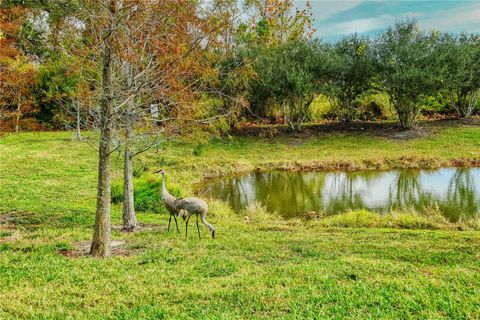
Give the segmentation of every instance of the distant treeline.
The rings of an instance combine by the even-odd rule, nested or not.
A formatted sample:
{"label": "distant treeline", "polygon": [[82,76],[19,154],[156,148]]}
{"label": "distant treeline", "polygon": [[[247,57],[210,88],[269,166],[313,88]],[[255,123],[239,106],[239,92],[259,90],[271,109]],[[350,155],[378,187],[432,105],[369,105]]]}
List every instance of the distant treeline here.
{"label": "distant treeline", "polygon": [[[201,118],[217,117],[223,121],[223,130],[241,121],[259,121],[285,124],[296,130],[304,123],[318,121],[324,118],[340,121],[375,120],[385,117],[385,110],[390,107],[402,128],[411,128],[422,111],[467,117],[478,111],[480,86],[480,36],[476,34],[451,34],[434,31],[422,31],[414,21],[399,22],[374,38],[351,35],[335,43],[325,43],[313,37],[311,9],[307,6],[303,11],[295,10],[291,1],[234,1],[222,0],[209,3],[213,9],[203,16],[205,5],[202,1],[189,2],[192,11],[179,11],[180,2],[168,1],[171,10],[169,20],[159,13],[158,24],[171,24],[171,33],[177,37],[169,42],[158,33],[156,61],[159,69],[168,67],[168,80],[147,88],[156,94],[135,94],[136,103],[144,106],[146,116],[166,118],[182,116],[179,109],[195,105],[188,117]],[[101,60],[93,45],[99,21],[84,19],[96,9],[85,0],[3,1],[0,8],[0,131],[63,129],[77,127],[84,129],[95,128],[101,94]],[[135,64],[140,54],[135,47],[128,47],[124,42],[124,64],[118,70]],[[199,46],[191,60],[186,62],[184,55],[196,40]],[[194,37],[201,31],[209,36],[200,41]],[[117,88],[129,88],[125,81],[118,79]],[[125,97],[115,97],[120,107]],[[180,30],[182,22],[190,26]],[[177,63],[179,68],[169,68]]]}

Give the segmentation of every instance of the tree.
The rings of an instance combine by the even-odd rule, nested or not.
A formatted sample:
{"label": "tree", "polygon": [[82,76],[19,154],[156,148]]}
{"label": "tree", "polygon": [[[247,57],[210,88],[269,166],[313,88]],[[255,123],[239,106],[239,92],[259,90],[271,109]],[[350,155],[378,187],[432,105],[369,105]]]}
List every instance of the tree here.
{"label": "tree", "polygon": [[17,134],[20,130],[20,122],[24,114],[35,111],[35,102],[32,96],[32,87],[34,83],[36,75],[36,68],[23,57],[18,57],[14,59],[7,59],[3,61],[2,73],[4,74],[5,80],[2,85],[2,91],[3,93],[0,104],[10,106],[5,113],[10,114],[10,116],[14,118],[14,130]]}
{"label": "tree", "polygon": [[21,30],[21,26],[24,20],[25,9],[18,6],[6,6],[0,8],[0,108],[0,121],[7,118],[13,118],[14,129],[17,134],[20,130],[20,122],[24,114],[34,110],[35,104],[32,98],[32,87],[35,81],[37,69],[27,56],[23,55],[19,49],[16,37]]}
{"label": "tree", "polygon": [[81,71],[83,64],[73,56],[69,56],[65,54],[61,54],[55,59],[49,59],[39,66],[36,85],[34,89],[35,98],[39,111],[37,115],[37,119],[45,123],[59,127],[68,128],[76,115],[81,77]]}
{"label": "tree", "polygon": [[97,20],[101,29],[102,59],[102,96],[100,110],[100,135],[98,165],[98,177],[97,200],[95,223],[94,231],[91,248],[91,254],[94,256],[105,257],[110,255],[110,236],[111,232],[110,209],[111,196],[110,165],[110,159],[112,143],[113,127],[113,107],[114,89],[113,66],[115,39],[117,30],[115,29],[120,20],[117,0],[102,1],[100,10],[104,14],[100,17],[96,16]]}
{"label": "tree", "polygon": [[[134,157],[164,141],[166,136],[170,134],[172,130],[180,134],[185,131],[191,134],[200,122],[192,120],[207,115],[205,105],[200,104],[201,93],[206,87],[204,83],[217,74],[212,67],[210,47],[217,37],[224,22],[221,18],[212,21],[213,12],[203,7],[202,11],[195,2],[180,2],[172,1],[158,4],[138,2],[125,13],[128,17],[127,22],[121,24],[118,29],[118,42],[123,49],[119,51],[118,58],[119,72],[115,75],[123,84],[123,89],[116,94],[121,110],[116,115],[118,119],[116,127],[121,133],[121,141],[116,141],[124,147],[124,193],[123,222],[125,230],[134,230],[137,224],[134,207],[133,176],[133,161]],[[152,121],[161,125],[152,125]]]}
{"label": "tree", "polygon": [[442,43],[439,49],[438,56],[442,58],[443,64],[445,67],[443,75],[443,88],[450,100],[452,105],[460,118],[469,117],[475,109],[478,103],[480,88],[480,35],[472,35],[462,34],[458,36],[447,35],[442,39]]}
{"label": "tree", "polygon": [[333,66],[327,92],[339,106],[339,111],[342,119],[348,123],[354,120],[357,112],[356,101],[361,95],[369,91],[372,87],[372,79],[375,73],[374,67],[372,61],[368,40],[361,38],[355,34],[336,43],[332,49]]}
{"label": "tree", "polygon": [[308,117],[309,106],[324,84],[328,76],[331,65],[326,57],[326,52],[318,41],[296,40],[287,43],[276,48],[262,49],[255,54],[259,57],[254,64],[254,70],[258,76],[252,89],[254,103],[269,105],[273,104],[281,106],[284,121],[292,130],[298,130]]}
{"label": "tree", "polygon": [[248,0],[244,2],[245,12],[251,12],[246,24],[242,24],[239,29],[241,39],[251,46],[259,46],[267,48],[273,48],[291,41],[302,39],[310,38],[315,30],[312,29],[313,15],[311,12],[311,6],[310,1],[307,1],[303,10],[296,8],[293,1],[289,0]]}
{"label": "tree", "polygon": [[[268,55],[268,51],[292,42],[305,40],[310,38],[315,30],[312,29],[313,16],[311,12],[310,2],[308,0],[303,9],[299,9],[296,5],[294,1],[272,0],[248,0],[243,2],[243,15],[235,30],[234,35],[235,42],[234,49],[236,53],[234,60],[243,59],[243,63],[236,65],[247,66],[254,63],[258,55]],[[271,116],[272,109],[277,109],[278,106],[272,105],[272,99],[268,102],[258,98],[262,97],[255,91],[261,88],[252,83],[250,95],[250,106],[246,115],[248,117],[263,118]],[[257,80],[261,83],[260,73],[251,78]],[[246,68],[241,71],[247,71]]]}
{"label": "tree", "polygon": [[[124,229],[132,231],[137,225],[133,203],[133,178],[132,161],[136,155],[165,140],[166,136],[184,134],[197,136],[197,130],[210,125],[212,119],[221,119],[220,109],[214,108],[209,110],[201,103],[202,91],[209,79],[218,77],[212,69],[210,46],[214,46],[222,25],[213,20],[211,12],[205,4],[189,1],[177,1],[155,2],[135,0],[123,2],[112,0],[102,3],[85,0],[84,22],[85,32],[91,35],[93,52],[90,56],[102,59],[102,86],[100,120],[99,170],[96,219],[91,251],[94,256],[105,256],[109,255],[110,223],[110,174],[109,158],[112,151],[124,148]],[[216,115],[209,118],[211,111]]]}
{"label": "tree", "polygon": [[[57,128],[72,119],[68,115],[75,99],[79,66],[69,51],[80,44],[79,39],[82,27],[74,15],[78,9],[78,0],[61,0],[57,1],[47,0],[36,1],[30,0],[11,0],[2,2],[2,25],[0,29],[4,30],[2,47],[10,51],[14,50],[16,62],[3,60],[5,69],[3,82],[5,91],[9,83],[18,87],[16,91],[22,98],[21,107],[17,115],[17,123],[27,114],[31,123],[38,127],[53,126]],[[4,106],[8,104],[11,110],[17,104],[7,94],[3,95]],[[5,78],[11,73],[13,82]]]}
{"label": "tree", "polygon": [[70,46],[77,44],[76,37],[80,26],[77,20],[73,18],[80,8],[79,0],[11,0],[13,6],[25,8],[28,13],[23,23],[21,31],[18,36],[19,48],[25,53],[33,56],[42,61],[55,60],[58,55],[66,53]]}
{"label": "tree", "polygon": [[378,74],[376,81],[380,88],[386,92],[399,117],[401,127],[407,129],[412,128],[417,117],[420,113],[424,99],[432,94],[440,87],[442,67],[440,62],[436,55],[438,44],[438,33],[433,33],[429,35],[421,31],[417,23],[408,21],[398,23],[393,27],[388,28],[375,42],[374,47],[375,62]]}

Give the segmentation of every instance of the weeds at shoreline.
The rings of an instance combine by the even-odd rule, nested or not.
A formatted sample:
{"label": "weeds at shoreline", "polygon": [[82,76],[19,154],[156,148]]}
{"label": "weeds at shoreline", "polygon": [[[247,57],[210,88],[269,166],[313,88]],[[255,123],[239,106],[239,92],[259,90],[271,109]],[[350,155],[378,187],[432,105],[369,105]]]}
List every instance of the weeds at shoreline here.
{"label": "weeds at shoreline", "polygon": [[379,228],[402,229],[429,230],[480,230],[480,219],[475,219],[461,220],[457,222],[450,222],[437,210],[432,209],[421,213],[412,210],[408,211],[394,211],[382,214],[373,212],[366,210],[356,210],[319,219],[312,223],[325,227],[363,228]]}

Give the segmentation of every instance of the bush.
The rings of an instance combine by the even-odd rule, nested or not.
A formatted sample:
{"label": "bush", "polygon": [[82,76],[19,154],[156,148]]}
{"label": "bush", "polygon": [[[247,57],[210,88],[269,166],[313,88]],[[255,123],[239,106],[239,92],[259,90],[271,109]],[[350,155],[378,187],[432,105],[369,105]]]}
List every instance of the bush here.
{"label": "bush", "polygon": [[427,116],[432,116],[436,114],[448,114],[456,111],[451,107],[451,106],[448,100],[448,99],[441,94],[437,93],[436,95],[427,97],[424,102],[424,104],[422,110],[422,115]]}
{"label": "bush", "polygon": [[358,103],[357,111],[358,109],[358,118],[361,120],[366,121],[370,121],[383,120],[387,118],[385,111],[385,106],[378,102],[374,100],[364,103],[360,102],[356,102]]}
{"label": "bush", "polygon": [[[136,211],[144,212],[167,213],[160,196],[161,182],[160,180],[148,179],[134,179],[134,205]],[[113,182],[111,187],[112,195],[112,203],[118,204],[123,203],[123,181]],[[176,197],[181,197],[182,194],[181,189],[174,185],[170,184],[169,187],[169,192]]]}
{"label": "bush", "polygon": [[133,176],[136,178],[140,178],[147,170],[148,172],[149,167],[145,165],[140,161],[135,161],[133,167]]}
{"label": "bush", "polygon": [[[377,94],[364,94],[355,101],[356,118],[363,121],[370,121],[385,120],[394,116],[389,106],[388,97],[384,94],[381,93]],[[311,110],[311,117],[313,121],[326,120],[342,120],[342,112],[341,107],[337,103],[333,104],[329,102],[326,96],[321,95],[312,103]]]}
{"label": "bush", "polygon": [[204,152],[204,145],[200,143],[198,144],[194,147],[194,148],[192,152],[194,156],[201,156]]}
{"label": "bush", "polygon": [[323,120],[332,119],[336,119],[335,111],[327,96],[320,94],[313,100],[310,106],[309,111],[309,118],[314,122],[319,122]]}

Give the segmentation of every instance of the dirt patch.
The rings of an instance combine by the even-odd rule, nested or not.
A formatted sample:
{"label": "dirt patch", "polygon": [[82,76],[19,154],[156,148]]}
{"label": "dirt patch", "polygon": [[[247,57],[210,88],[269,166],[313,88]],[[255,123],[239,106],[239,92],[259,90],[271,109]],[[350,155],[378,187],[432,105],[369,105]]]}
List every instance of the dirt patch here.
{"label": "dirt patch", "polygon": [[418,138],[426,137],[430,135],[431,133],[431,128],[421,127],[417,127],[409,130],[405,130],[397,131],[387,134],[385,137],[396,140],[408,140]]}
{"label": "dirt patch", "polygon": [[15,226],[20,225],[23,227],[35,227],[41,224],[42,221],[38,218],[36,214],[29,212],[9,211],[11,212],[6,212],[0,213],[0,225],[5,228],[15,228]]}
{"label": "dirt patch", "polygon": [[21,239],[22,235],[19,231],[15,230],[0,228],[0,243],[9,242],[13,242],[17,241]]}
{"label": "dirt patch", "polygon": [[294,232],[296,231],[289,228],[286,228],[274,226],[272,227],[261,227],[257,229],[258,231],[269,232]]}
{"label": "dirt patch", "polygon": [[166,224],[160,224],[162,225],[157,224],[147,223],[139,223],[137,227],[135,229],[131,230],[125,230],[122,225],[112,225],[112,230],[122,232],[128,233],[133,232],[154,231],[165,231],[166,229]]}
{"label": "dirt patch", "polygon": [[[86,256],[90,256],[90,252],[91,242],[87,241],[85,242],[80,242],[75,244],[73,249],[63,249],[59,250],[60,254],[67,257],[74,258]],[[127,242],[122,240],[116,240],[111,242],[111,256],[130,256],[138,253],[139,249],[127,249]]]}

